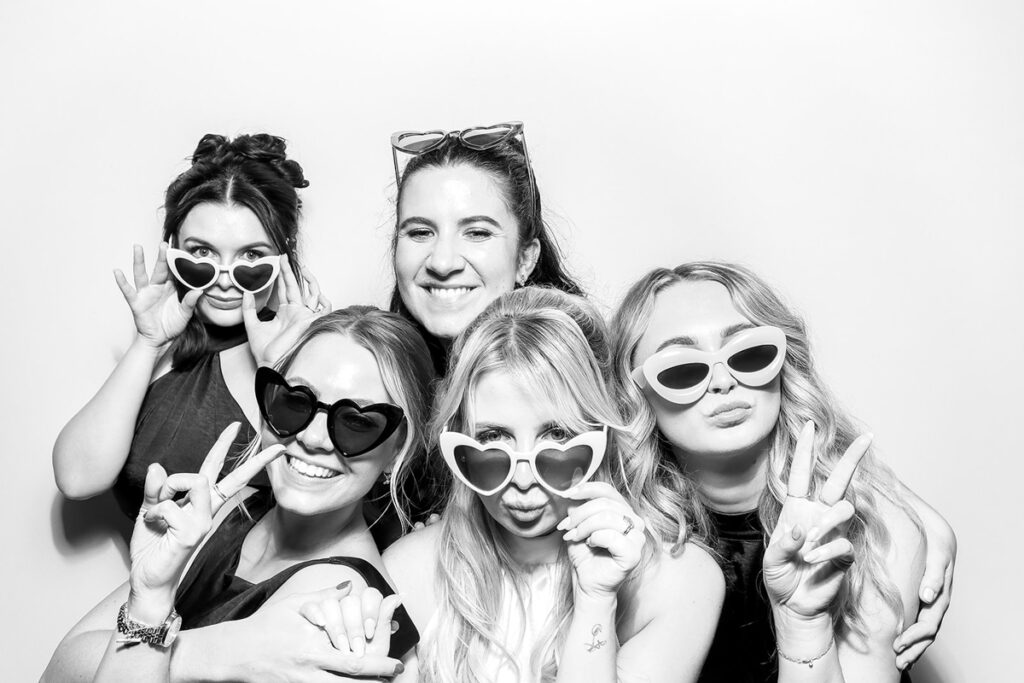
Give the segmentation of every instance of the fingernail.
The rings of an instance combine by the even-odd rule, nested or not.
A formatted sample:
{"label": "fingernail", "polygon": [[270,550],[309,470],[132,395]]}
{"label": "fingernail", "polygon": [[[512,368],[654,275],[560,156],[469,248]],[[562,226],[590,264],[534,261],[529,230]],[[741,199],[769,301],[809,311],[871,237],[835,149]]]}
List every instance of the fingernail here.
{"label": "fingernail", "polygon": [[820,531],[818,527],[814,527],[807,533],[807,542],[813,542],[817,541],[820,535]]}
{"label": "fingernail", "polygon": [[400,661],[395,668],[395,675],[402,674],[405,670],[404,663],[403,665]]}
{"label": "fingernail", "polygon": [[577,537],[577,529],[572,529],[563,536],[563,540],[568,541],[575,541]]}
{"label": "fingernail", "polygon": [[801,528],[798,526],[793,526],[791,530],[791,537],[795,540],[801,539],[802,532]]}
{"label": "fingernail", "polygon": [[391,633],[393,634],[397,632],[399,630],[400,626],[399,622],[396,620],[392,620],[390,624]]}
{"label": "fingernail", "polygon": [[343,590],[351,586],[351,580],[347,580],[338,584],[336,587],[337,590]]}
{"label": "fingernail", "polygon": [[559,530],[563,530],[567,528],[569,524],[569,518],[567,517],[560,521],[556,527]]}
{"label": "fingernail", "polygon": [[376,624],[374,619],[369,618],[364,621],[364,629],[367,637],[371,638],[375,631]]}
{"label": "fingernail", "polygon": [[925,588],[923,592],[923,598],[925,602],[931,602],[936,598],[936,593],[934,589],[930,588]]}
{"label": "fingernail", "polygon": [[818,557],[820,554],[817,549],[815,549],[805,554],[803,558],[806,563],[812,564],[816,562]]}

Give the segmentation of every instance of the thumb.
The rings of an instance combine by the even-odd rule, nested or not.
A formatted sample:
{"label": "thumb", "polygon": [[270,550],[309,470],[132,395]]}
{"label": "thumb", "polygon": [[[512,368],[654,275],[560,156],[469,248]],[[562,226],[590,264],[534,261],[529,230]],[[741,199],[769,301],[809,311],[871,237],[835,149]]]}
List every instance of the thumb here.
{"label": "thumb", "polygon": [[258,326],[260,322],[257,315],[255,299],[254,295],[247,291],[243,291],[242,302],[242,315],[244,324],[247,332],[250,332]]}
{"label": "thumb", "polygon": [[919,596],[922,601],[927,604],[934,602],[944,587],[945,575],[947,566],[941,553],[934,553],[929,550],[926,556],[924,573],[919,588]]}
{"label": "thumb", "polygon": [[167,479],[167,474],[164,468],[158,463],[152,463],[147,470],[143,492],[143,507],[148,508],[153,506],[161,502],[160,497],[161,492]]}
{"label": "thumb", "polygon": [[181,301],[181,306],[183,311],[187,317],[191,317],[201,296],[204,294],[204,290],[189,290],[184,296]]}
{"label": "thumb", "polygon": [[785,564],[795,557],[804,542],[805,534],[802,528],[797,525],[783,530],[777,540],[773,538],[765,552],[763,563],[766,567]]}
{"label": "thumb", "polygon": [[330,600],[340,600],[348,595],[351,591],[352,583],[349,579],[333,587],[313,592],[293,594],[289,599],[294,602],[300,605],[310,602],[320,602]]}

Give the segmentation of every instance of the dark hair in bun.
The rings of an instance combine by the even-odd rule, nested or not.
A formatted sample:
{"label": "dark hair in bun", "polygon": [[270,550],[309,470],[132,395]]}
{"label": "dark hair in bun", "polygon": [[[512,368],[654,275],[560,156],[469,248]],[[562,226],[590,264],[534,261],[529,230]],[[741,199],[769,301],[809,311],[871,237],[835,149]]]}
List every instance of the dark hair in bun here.
{"label": "dark hair in bun", "polygon": [[[280,253],[287,255],[293,271],[299,281],[299,260],[296,253],[301,201],[296,189],[308,187],[301,165],[287,157],[285,139],[261,133],[241,135],[231,139],[221,135],[207,134],[200,140],[192,156],[192,166],[176,178],[167,188],[164,204],[165,213],[163,239],[173,244],[188,213],[199,204],[206,203],[244,206],[255,214],[265,230],[270,241]],[[194,316],[183,334],[175,341],[172,352],[174,367],[189,367],[208,351],[208,335],[201,321]]]}

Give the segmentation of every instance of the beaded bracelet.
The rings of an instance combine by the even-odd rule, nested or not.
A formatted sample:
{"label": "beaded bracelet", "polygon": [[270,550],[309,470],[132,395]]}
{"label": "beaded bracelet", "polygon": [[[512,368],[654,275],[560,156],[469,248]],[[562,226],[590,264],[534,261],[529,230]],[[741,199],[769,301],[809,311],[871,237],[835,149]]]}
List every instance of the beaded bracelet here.
{"label": "beaded bracelet", "polygon": [[799,665],[803,665],[805,664],[812,668],[814,662],[824,657],[832,648],[834,644],[834,638],[830,638],[828,646],[820,653],[810,658],[802,659],[795,658],[788,656],[779,649],[777,647],[777,652],[779,656],[786,660]]}

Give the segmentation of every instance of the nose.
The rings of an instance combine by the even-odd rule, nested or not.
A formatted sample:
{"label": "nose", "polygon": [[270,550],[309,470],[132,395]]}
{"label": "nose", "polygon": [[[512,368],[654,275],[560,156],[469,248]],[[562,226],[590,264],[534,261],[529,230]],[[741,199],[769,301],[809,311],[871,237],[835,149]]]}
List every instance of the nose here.
{"label": "nose", "polygon": [[517,488],[521,490],[527,490],[537,483],[529,464],[525,461],[520,461],[516,464],[512,480],[512,484]]}
{"label": "nose", "polygon": [[436,277],[445,278],[461,270],[464,266],[464,260],[460,251],[458,240],[455,235],[446,235],[441,233],[433,244],[425,265],[429,272]]}
{"label": "nose", "polygon": [[231,280],[227,269],[221,269],[216,280],[214,285],[219,289],[224,290],[228,290],[234,287],[234,283]]}
{"label": "nose", "polygon": [[728,371],[723,363],[716,363],[712,369],[711,379],[708,389],[708,393],[726,394],[732,390],[737,384],[736,380]]}
{"label": "nose", "polygon": [[318,411],[311,423],[304,429],[296,435],[297,441],[309,452],[323,452],[328,453],[333,451],[334,447],[329,437],[327,430],[327,415],[322,411]]}

